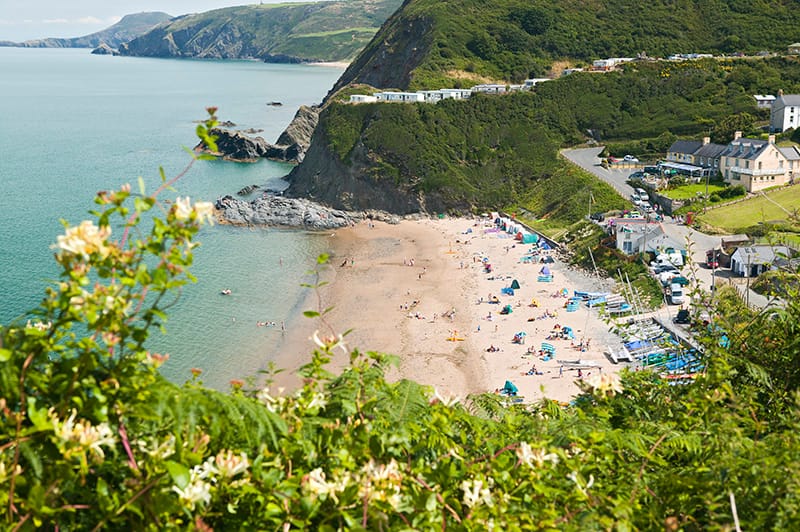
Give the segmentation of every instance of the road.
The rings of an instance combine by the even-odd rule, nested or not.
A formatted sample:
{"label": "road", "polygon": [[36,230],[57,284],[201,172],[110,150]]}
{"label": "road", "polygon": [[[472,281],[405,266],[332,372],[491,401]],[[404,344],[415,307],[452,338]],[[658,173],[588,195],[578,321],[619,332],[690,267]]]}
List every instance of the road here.
{"label": "road", "polygon": [[[720,237],[707,235],[683,224],[676,223],[672,218],[667,216],[661,224],[663,231],[676,241],[686,243],[687,255],[687,264],[697,280],[699,288],[708,291],[717,283],[727,284],[731,276],[730,270],[724,269],[713,271],[705,267],[706,259],[706,251],[720,246]],[[632,173],[631,169],[617,170],[604,168],[601,164],[599,155],[605,147],[595,147],[593,148],[569,149],[562,150],[561,154],[568,160],[595,175],[610,185],[625,199],[629,199],[635,189],[627,183],[627,177]],[[742,295],[747,299],[752,307],[763,308],[769,305],[771,301],[750,289],[747,297],[747,288],[734,282]]]}

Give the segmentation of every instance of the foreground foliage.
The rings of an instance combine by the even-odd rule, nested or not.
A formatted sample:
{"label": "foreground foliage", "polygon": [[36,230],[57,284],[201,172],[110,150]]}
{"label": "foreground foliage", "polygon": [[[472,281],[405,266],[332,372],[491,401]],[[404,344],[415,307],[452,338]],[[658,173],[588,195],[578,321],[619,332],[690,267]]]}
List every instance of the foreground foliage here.
{"label": "foreground foliage", "polygon": [[[0,330],[0,508],[6,529],[159,529],[374,530],[683,529],[731,528],[737,519],[745,529],[797,529],[800,462],[800,425],[797,414],[797,333],[800,305],[792,302],[785,311],[746,315],[742,323],[734,300],[722,300],[716,328],[705,331],[709,368],[693,385],[671,386],[649,372],[597,375],[581,383],[584,393],[568,406],[545,401],[530,407],[508,404],[495,395],[454,398],[409,381],[387,382],[383,373],[392,359],[380,353],[352,351],[334,330],[314,334],[316,348],[301,372],[303,386],[290,396],[266,388],[248,390],[237,384],[229,394],[207,390],[194,381],[178,386],[162,380],[155,369],[165,358],[143,347],[150,328],[164,324],[164,302],[191,278],[193,238],[210,212],[209,205],[180,198],[168,207],[157,200],[168,185],[150,195],[131,193],[130,188],[98,194],[95,218],[67,228],[54,247],[62,275],[26,323],[11,323]],[[336,349],[350,354],[350,365],[338,376],[325,369]],[[727,352],[718,346],[722,329],[731,339]],[[146,222],[145,212],[163,212]],[[205,125],[198,130],[208,142]]]}

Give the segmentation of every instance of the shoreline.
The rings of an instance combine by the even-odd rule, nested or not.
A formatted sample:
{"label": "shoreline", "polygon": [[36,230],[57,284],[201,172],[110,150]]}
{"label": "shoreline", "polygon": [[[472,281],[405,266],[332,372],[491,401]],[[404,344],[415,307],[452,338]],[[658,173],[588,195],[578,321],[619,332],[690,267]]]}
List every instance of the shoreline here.
{"label": "shoreline", "polygon": [[[594,278],[557,261],[552,264],[553,282],[537,282],[541,264],[521,261],[520,256],[531,248],[486,225],[486,219],[448,218],[401,221],[395,225],[366,220],[350,228],[338,229],[331,238],[331,259],[322,280],[330,283],[320,289],[323,307],[333,307],[325,320],[339,333],[353,329],[345,338],[348,350],[376,351],[398,356],[399,364],[386,373],[389,380],[407,378],[433,387],[442,394],[460,396],[497,390],[509,379],[519,388],[519,394],[527,403],[544,397],[565,402],[578,393],[577,371],[563,361],[581,360],[592,367],[582,369],[585,377],[596,371],[617,372],[624,365],[613,365],[603,353],[608,344],[616,348],[621,342],[595,312],[584,305],[576,312],[566,313],[561,291],[613,289],[614,280]],[[274,385],[291,389],[300,384],[295,371],[308,360],[314,346],[310,338],[320,322],[299,315],[301,319],[293,320],[274,364],[285,371],[277,375]],[[547,339],[556,326],[572,328],[575,339]],[[556,347],[556,355],[546,362],[536,355],[543,341]],[[329,368],[336,373],[348,365],[349,357],[339,352]],[[515,279],[521,284],[514,296],[500,294]],[[491,260],[494,274],[485,274],[483,258]],[[304,302],[306,310],[313,301],[313,290]],[[524,333],[521,344],[513,342],[516,333]],[[504,305],[510,305],[511,314],[499,314]],[[575,347],[589,339],[585,351]],[[496,295],[502,304],[488,303]],[[538,307],[530,307],[531,299],[537,300]],[[527,374],[535,365],[537,374]]]}
{"label": "shoreline", "polygon": [[336,68],[346,69],[350,66],[350,62],[341,62],[334,61],[330,62],[308,62],[303,64],[311,66],[331,67]]}

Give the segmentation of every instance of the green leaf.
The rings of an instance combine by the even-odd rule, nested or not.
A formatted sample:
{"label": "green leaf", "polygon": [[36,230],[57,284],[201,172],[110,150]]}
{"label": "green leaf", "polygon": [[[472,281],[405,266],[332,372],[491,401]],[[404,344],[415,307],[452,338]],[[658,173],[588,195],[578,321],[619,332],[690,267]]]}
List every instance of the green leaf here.
{"label": "green leaf", "polygon": [[12,351],[8,349],[0,349],[0,362],[6,362],[10,359],[12,355]]}
{"label": "green leaf", "polygon": [[189,484],[190,478],[190,472],[188,468],[182,464],[172,461],[166,461],[165,464],[168,471],[173,481],[179,489],[184,489]]}
{"label": "green leaf", "polygon": [[320,316],[320,313],[315,311],[304,311],[303,314],[305,317],[312,318]]}
{"label": "green leaf", "polygon": [[144,180],[140,175],[138,179],[139,190],[141,195],[145,195],[146,191]]}

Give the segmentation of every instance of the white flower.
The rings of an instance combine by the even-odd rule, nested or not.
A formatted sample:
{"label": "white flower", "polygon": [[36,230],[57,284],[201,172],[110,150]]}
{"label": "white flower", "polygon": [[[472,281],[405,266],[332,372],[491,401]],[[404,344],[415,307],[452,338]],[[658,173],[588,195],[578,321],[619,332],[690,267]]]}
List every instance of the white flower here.
{"label": "white flower", "polygon": [[464,480],[461,485],[461,488],[464,492],[463,501],[465,505],[471,508],[479,504],[484,504],[488,506],[493,506],[493,502],[490,490],[483,487],[483,480]]}
{"label": "white flower", "polygon": [[[176,439],[174,435],[169,435],[164,442],[159,444],[157,440],[154,439],[151,443],[143,440],[139,440],[135,443],[141,452],[147,453],[150,457],[162,459],[166,459],[167,458],[175,453],[175,447]],[[153,448],[149,446],[152,442]]]}
{"label": "white flower", "polygon": [[176,219],[183,221],[191,219],[193,215],[200,223],[207,222],[213,225],[213,217],[214,209],[213,204],[209,202],[199,201],[192,205],[189,196],[183,198],[179,197],[175,199],[174,208],[174,214]]}
{"label": "white flower", "polygon": [[231,478],[242,472],[246,471],[249,466],[249,462],[247,456],[244,452],[239,455],[234,455],[232,451],[228,450],[217,454],[214,460],[216,468],[221,476],[225,478]]}
{"label": "white flower", "polygon": [[172,486],[172,490],[178,494],[182,504],[190,510],[194,510],[197,503],[209,504],[211,500],[211,485],[200,478],[192,475],[190,482],[182,489],[177,486]]}
{"label": "white flower", "polygon": [[613,396],[616,394],[620,394],[623,392],[623,388],[617,375],[612,373],[604,373],[591,376],[584,380],[590,387],[592,393],[604,396]]}
{"label": "white flower", "polygon": [[190,198],[188,196],[184,198],[177,197],[174,204],[174,214],[176,219],[181,220],[188,220],[190,217],[193,211]]}
{"label": "white flower", "polygon": [[327,351],[331,351],[335,348],[341,348],[344,354],[347,354],[347,348],[342,334],[338,334],[336,337],[332,336],[320,337],[317,329],[313,334],[311,340],[319,347]]}
{"label": "white flower", "polygon": [[43,332],[50,329],[52,326],[52,322],[48,322],[46,323],[39,321],[32,323],[28,320],[26,325],[26,329],[34,329]]}
{"label": "white flower", "polygon": [[444,407],[452,407],[456,405],[460,402],[460,398],[455,395],[450,395],[444,396],[440,394],[438,390],[434,390],[434,397],[432,402],[437,402],[441,403]]}
{"label": "white flower", "polygon": [[84,220],[76,227],[71,227],[67,228],[64,235],[59,235],[55,246],[68,254],[81,256],[87,259],[91,253],[98,253],[104,258],[108,256],[110,250],[105,241],[111,235],[111,229],[107,226],[100,228],[95,225],[92,221]]}
{"label": "white flower", "polygon": [[526,442],[521,442],[517,448],[516,453],[521,462],[532,468],[539,468],[543,466],[545,462],[549,462],[555,465],[559,463],[559,458],[557,454],[553,453],[548,453],[543,449],[539,449],[533,450],[531,446]]}
{"label": "white flower", "polygon": [[307,407],[310,409],[317,408],[323,408],[327,405],[326,395],[320,392],[315,392],[312,398]]}
{"label": "white flower", "polygon": [[203,201],[199,201],[195,203],[194,208],[196,214],[199,221],[202,223],[206,221],[213,226],[214,220],[214,207],[212,203]]}
{"label": "white flower", "polygon": [[590,474],[589,479],[585,486],[582,485],[581,479],[579,479],[577,471],[573,471],[566,477],[570,480],[574,482],[579,490],[582,494],[587,495],[587,490],[593,486],[594,482],[594,478],[592,474]]}
{"label": "white flower", "polygon": [[75,420],[77,414],[74,409],[69,418],[62,423],[51,409],[50,414],[55,434],[62,444],[65,456],[69,456],[76,452],[90,451],[99,461],[104,458],[103,446],[113,446],[116,442],[110,426],[105,422],[94,426],[87,420]]}
{"label": "white flower", "polygon": [[302,483],[305,489],[312,494],[318,496],[333,496],[335,501],[336,488],[336,484],[327,481],[324,471],[320,468],[316,468],[303,477]]}

